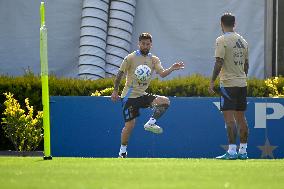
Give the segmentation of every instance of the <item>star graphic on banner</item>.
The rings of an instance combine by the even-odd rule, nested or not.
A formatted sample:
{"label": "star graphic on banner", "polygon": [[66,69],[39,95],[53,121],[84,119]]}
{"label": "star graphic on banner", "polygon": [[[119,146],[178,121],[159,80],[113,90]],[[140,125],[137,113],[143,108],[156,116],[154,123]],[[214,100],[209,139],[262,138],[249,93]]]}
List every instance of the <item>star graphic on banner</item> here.
{"label": "star graphic on banner", "polygon": [[262,146],[256,146],[262,151],[261,158],[266,158],[271,157],[269,158],[274,158],[273,151],[274,150],[279,146],[274,146],[270,145],[270,143],[268,139],[269,138],[267,138],[264,145]]}

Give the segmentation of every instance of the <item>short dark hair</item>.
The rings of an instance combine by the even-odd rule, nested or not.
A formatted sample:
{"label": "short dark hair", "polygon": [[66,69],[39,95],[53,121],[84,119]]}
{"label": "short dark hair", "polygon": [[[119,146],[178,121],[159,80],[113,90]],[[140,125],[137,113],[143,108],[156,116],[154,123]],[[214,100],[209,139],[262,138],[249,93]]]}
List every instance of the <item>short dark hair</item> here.
{"label": "short dark hair", "polygon": [[224,26],[229,27],[234,27],[235,23],[235,16],[231,13],[224,13],[221,18],[221,22],[222,22]]}
{"label": "short dark hair", "polygon": [[150,33],[141,33],[139,37],[139,41],[146,39],[150,39],[151,43],[152,41],[152,37]]}

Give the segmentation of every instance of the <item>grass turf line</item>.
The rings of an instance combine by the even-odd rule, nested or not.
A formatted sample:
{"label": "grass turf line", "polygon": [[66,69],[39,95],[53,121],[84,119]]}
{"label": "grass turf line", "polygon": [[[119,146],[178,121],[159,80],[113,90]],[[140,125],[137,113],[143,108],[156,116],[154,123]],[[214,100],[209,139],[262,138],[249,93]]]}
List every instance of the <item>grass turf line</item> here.
{"label": "grass turf line", "polygon": [[274,160],[247,160],[243,161],[239,160],[233,161],[228,160],[200,159],[182,159],[166,158],[162,159],[156,158],[131,158],[127,159],[109,158],[54,158],[50,161],[45,161],[40,158],[36,158],[26,157],[22,158],[16,157],[0,157],[0,189],[6,189],[27,188],[31,189],[36,188],[44,189],[57,188],[66,188],[70,189],[77,188],[91,188],[110,189],[119,188],[128,189],[151,188],[155,189],[160,188],[164,189],[173,188],[183,189],[194,188],[255,188],[259,189],[264,188],[284,188],[284,159]]}

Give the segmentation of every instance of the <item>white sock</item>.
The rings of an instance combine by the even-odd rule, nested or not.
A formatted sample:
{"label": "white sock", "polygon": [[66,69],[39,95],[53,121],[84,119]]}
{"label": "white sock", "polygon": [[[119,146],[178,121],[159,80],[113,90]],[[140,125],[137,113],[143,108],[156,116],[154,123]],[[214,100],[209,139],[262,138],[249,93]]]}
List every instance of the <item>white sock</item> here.
{"label": "white sock", "polygon": [[119,154],[120,153],[121,154],[122,153],[126,153],[127,151],[127,145],[121,145],[120,150]]}
{"label": "white sock", "polygon": [[229,153],[231,155],[235,154],[236,152],[236,144],[229,144],[228,154]]}
{"label": "white sock", "polygon": [[240,143],[239,153],[242,154],[246,153],[247,145],[247,143]]}
{"label": "white sock", "polygon": [[151,117],[148,122],[148,123],[153,124],[157,123],[156,122],[156,119],[152,117]]}

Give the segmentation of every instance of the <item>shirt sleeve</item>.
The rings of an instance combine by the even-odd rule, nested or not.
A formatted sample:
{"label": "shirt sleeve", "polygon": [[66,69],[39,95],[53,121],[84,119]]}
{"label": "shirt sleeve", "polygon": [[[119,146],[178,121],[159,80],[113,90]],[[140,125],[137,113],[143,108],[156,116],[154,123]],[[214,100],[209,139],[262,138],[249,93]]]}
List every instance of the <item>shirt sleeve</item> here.
{"label": "shirt sleeve", "polygon": [[225,46],[224,42],[221,37],[220,37],[216,39],[215,52],[215,58],[220,58],[224,59],[225,55]]}
{"label": "shirt sleeve", "polygon": [[126,56],[122,62],[120,66],[119,71],[121,71],[125,73],[127,72],[129,65],[129,56]]}
{"label": "shirt sleeve", "polygon": [[160,59],[157,57],[153,57],[154,68],[157,74],[161,73],[164,69],[162,66]]}

